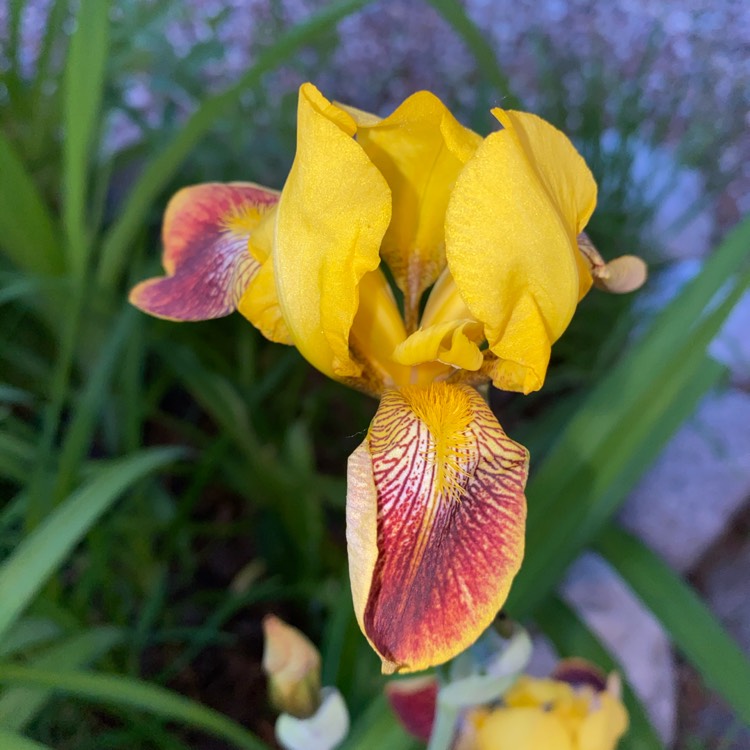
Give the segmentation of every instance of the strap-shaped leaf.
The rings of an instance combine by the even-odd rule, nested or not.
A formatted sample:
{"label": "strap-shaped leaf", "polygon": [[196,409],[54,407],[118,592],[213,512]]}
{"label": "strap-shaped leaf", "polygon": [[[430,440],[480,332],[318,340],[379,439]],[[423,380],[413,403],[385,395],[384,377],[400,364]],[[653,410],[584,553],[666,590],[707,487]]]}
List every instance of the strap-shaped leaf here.
{"label": "strap-shaped leaf", "polygon": [[71,40],[66,63],[64,82],[64,119],[65,137],[63,141],[63,219],[68,241],[68,256],[71,268],[78,274],[83,274],[89,249],[88,245],[86,208],[88,204],[89,169],[95,134],[101,121],[100,108],[104,92],[106,68],[109,51],[109,22],[110,0],[81,0],[76,17],[76,25]]}
{"label": "strap-shaped leaf", "polygon": [[0,727],[0,747],[11,748],[14,750],[52,750],[51,747],[27,738],[13,731],[4,729]]}
{"label": "strap-shaped leaf", "polygon": [[597,538],[595,548],[609,561],[660,621],[668,632],[674,644],[701,674],[708,685],[718,691],[730,704],[744,722],[750,724],[750,661],[693,589],[663,562],[658,556],[632,535],[610,525]]}
{"label": "strap-shaped leaf", "polygon": [[[28,662],[38,669],[72,669],[86,666],[100,657],[123,639],[123,631],[113,627],[104,626],[97,628],[92,628],[67,638],[47,648]],[[53,691],[36,688],[24,687],[15,687],[3,692],[0,696],[0,725],[17,730],[25,729],[51,697]]]}
{"label": "strap-shaped leaf", "polygon": [[137,679],[76,671],[43,670],[8,664],[0,665],[0,682],[43,688],[95,702],[139,709],[166,719],[182,722],[227,740],[243,750],[269,750],[268,746],[238,724],[218,712],[163,688]]}
{"label": "strap-shaped leaf", "polygon": [[8,629],[36,595],[51,574],[102,515],[130,486],[150,473],[179,457],[181,449],[163,448],[144,451],[113,462],[103,469],[89,482],[72,494],[29,535],[0,567],[0,601],[4,604],[0,610],[0,639],[4,636]]}

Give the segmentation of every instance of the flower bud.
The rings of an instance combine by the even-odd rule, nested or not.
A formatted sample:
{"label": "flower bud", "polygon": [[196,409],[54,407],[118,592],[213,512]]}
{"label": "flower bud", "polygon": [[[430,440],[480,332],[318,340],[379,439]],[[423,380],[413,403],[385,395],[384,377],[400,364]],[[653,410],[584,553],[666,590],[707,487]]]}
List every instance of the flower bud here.
{"label": "flower bud", "polygon": [[320,656],[314,645],[298,630],[290,626],[277,617],[269,615],[262,620],[265,640],[263,659],[263,668],[268,678],[269,699],[272,705],[279,711],[301,719],[312,716],[320,706],[321,696]]}
{"label": "flower bud", "polygon": [[391,707],[402,725],[411,735],[424,742],[429,741],[435,718],[436,706],[439,686],[437,678],[433,675],[422,676],[392,681],[386,685],[385,693]]}

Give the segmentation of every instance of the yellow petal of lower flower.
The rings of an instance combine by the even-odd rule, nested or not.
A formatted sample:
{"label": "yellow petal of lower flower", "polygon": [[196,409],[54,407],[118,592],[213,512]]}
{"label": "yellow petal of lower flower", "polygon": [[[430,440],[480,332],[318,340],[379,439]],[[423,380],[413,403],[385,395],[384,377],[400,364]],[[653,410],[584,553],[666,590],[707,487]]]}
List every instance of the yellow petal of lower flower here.
{"label": "yellow petal of lower flower", "polygon": [[421,91],[407,98],[389,117],[376,121],[351,109],[358,122],[357,140],[385,177],[393,193],[393,215],[383,241],[382,254],[392,271],[396,282],[416,311],[422,292],[434,282],[445,265],[444,242],[444,218],[450,192],[459,172],[481,142],[480,136],[460,124],[440,100],[429,92]]}
{"label": "yellow petal of lower flower", "polygon": [[352,137],[357,127],[350,116],[324,98],[314,86],[306,84],[301,87],[299,96],[297,153],[279,202],[273,258],[275,279],[281,310],[295,344],[306,359],[327,375],[340,379],[360,376],[362,367],[352,358],[349,348],[349,335],[359,303],[358,287],[363,275],[378,268],[380,243],[390,220],[390,192],[383,177]]}
{"label": "yellow petal of lower flower", "polygon": [[479,394],[470,387],[437,383],[427,387],[412,386],[386,392],[364,442],[349,460],[347,507],[347,538],[354,609],[361,628],[383,661],[383,671],[417,671],[446,661],[469,646],[490,623],[504,602],[523,555],[525,511],[524,487],[528,462],[527,450],[508,438]]}
{"label": "yellow petal of lower flower", "polygon": [[628,718],[627,713],[622,703],[606,692],[599,695],[595,705],[578,729],[576,750],[615,750],[619,740],[626,732],[628,725]]}
{"label": "yellow petal of lower flower", "polygon": [[168,276],[141,281],[130,293],[130,302],[151,315],[174,320],[193,321],[222,317],[234,311],[247,286],[261,267],[249,250],[249,245],[265,216],[274,210],[279,193],[250,183],[207,183],[182,189],[170,200],[165,214],[162,233],[164,246],[163,265]]}
{"label": "yellow petal of lower flower", "polygon": [[[506,129],[489,135],[458,177],[448,206],[446,218],[446,257],[455,283],[472,316],[484,323],[489,347],[500,359],[509,361],[511,369],[527,374],[507,378],[513,390],[537,389],[544,382],[551,344],[562,334],[571,319],[584,285],[579,277],[576,237],[592,212],[597,190],[590,172],[567,138],[553,127],[534,115],[493,110]],[[527,327],[524,322],[527,313],[533,318]]]}
{"label": "yellow petal of lower flower", "polygon": [[484,361],[484,357],[477,344],[483,340],[483,326],[475,321],[469,320],[460,320],[441,323],[417,330],[396,347],[392,357],[401,364],[413,366],[428,362],[437,361],[458,368],[473,371],[479,370]]}
{"label": "yellow petal of lower flower", "polygon": [[476,736],[477,750],[576,750],[569,735],[564,727],[554,715],[547,713],[540,708],[499,708],[488,714],[481,714],[474,719]]}

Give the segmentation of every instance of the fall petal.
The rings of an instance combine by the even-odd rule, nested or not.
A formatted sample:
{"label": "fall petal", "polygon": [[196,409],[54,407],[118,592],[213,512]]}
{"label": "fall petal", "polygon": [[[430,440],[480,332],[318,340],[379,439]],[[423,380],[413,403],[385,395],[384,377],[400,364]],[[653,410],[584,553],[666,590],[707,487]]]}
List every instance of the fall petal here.
{"label": "fall petal", "polygon": [[274,208],[278,200],[277,192],[248,183],[208,183],[182,189],[171,199],[166,211],[163,226],[163,264],[167,276],[142,281],[130,293],[130,302],[149,314],[173,320],[192,321],[222,317],[234,311],[252,278],[261,266],[249,249],[251,238],[266,214]]}
{"label": "fall petal", "polygon": [[352,137],[356,130],[355,122],[346,112],[332,104],[311,84],[301,86],[299,99],[297,153],[279,202],[273,257],[275,281],[281,310],[293,341],[304,357],[325,374],[338,379],[357,378],[363,367],[352,357],[349,347],[349,336],[359,304],[359,284],[363,276],[378,267],[380,243],[390,220],[390,192],[383,177]]}
{"label": "fall petal", "polygon": [[365,442],[350,456],[347,504],[347,536],[354,607],[361,628],[382,659],[384,671],[417,671],[446,661],[470,645],[490,623],[505,600],[523,554],[525,511],[524,487],[528,460],[527,450],[509,439],[479,394],[470,387],[437,383],[427,387],[412,386],[385,392]]}

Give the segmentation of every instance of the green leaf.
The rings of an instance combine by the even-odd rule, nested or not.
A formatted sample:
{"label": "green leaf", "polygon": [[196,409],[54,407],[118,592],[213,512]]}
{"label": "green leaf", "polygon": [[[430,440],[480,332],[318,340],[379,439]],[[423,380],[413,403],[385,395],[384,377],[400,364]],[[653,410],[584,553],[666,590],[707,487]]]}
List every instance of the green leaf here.
{"label": "green leaf", "polygon": [[[702,274],[657,318],[652,329],[598,386],[566,425],[549,454],[528,483],[527,555],[506,607],[516,616],[525,616],[539,604],[580,549],[590,542],[619,505],[678,425],[692,412],[700,396],[718,379],[722,368],[707,358],[704,351],[749,282],[749,275],[732,275],[745,262],[750,241],[750,220],[732,233],[706,265]],[[723,300],[708,313],[703,312],[723,285]]]}
{"label": "green leaf", "polygon": [[102,412],[104,403],[109,396],[109,385],[122,360],[122,352],[137,321],[137,314],[134,308],[128,307],[122,312],[101,348],[97,362],[87,378],[83,393],[74,410],[72,418],[60,451],[56,475],[56,488],[55,495],[57,500],[67,495],[76,477],[78,467],[86,456],[92,440],[92,436]]}
{"label": "green leaf", "polygon": [[42,670],[3,663],[0,667],[0,682],[46,689],[97,703],[139,709],[167,720],[181,722],[224,739],[245,750],[269,750],[268,746],[234,721],[213,710],[170,691],[143,681],[124,677],[75,671],[55,670]]}
{"label": "green leaf", "polygon": [[85,485],[72,494],[57,508],[23,541],[0,567],[0,601],[4,602],[0,614],[0,640],[4,637],[9,628],[42,587],[47,579],[100,517],[130,486],[150,473],[177,459],[183,451],[174,447],[148,450],[112,462]]}
{"label": "green leaf", "polygon": [[708,684],[725,698],[745,723],[750,724],[750,661],[695,592],[654,553],[634,537],[613,526],[608,526],[597,539],[595,549],[609,561],[665,628],[675,646],[700,673]]}
{"label": "green leaf", "polygon": [[0,727],[0,747],[10,750],[54,750],[51,747],[27,738],[15,732]]}
{"label": "green leaf", "polygon": [[17,621],[0,643],[0,658],[6,658],[57,638],[62,633],[59,625],[51,620],[40,618],[24,618]]}
{"label": "green leaf", "polygon": [[14,435],[9,431],[0,432],[0,477],[5,477],[22,484],[28,479],[29,473],[33,465],[34,451],[33,446],[19,436]]}
{"label": "green leaf", "polygon": [[93,151],[94,135],[101,119],[100,111],[104,89],[107,57],[109,52],[109,22],[110,0],[80,0],[75,29],[70,42],[64,77],[64,126],[65,136],[63,142],[63,219],[68,242],[68,250],[71,269],[78,275],[84,274],[88,254],[87,219],[86,215],[90,161]]}
{"label": "green leaf", "polygon": [[[623,671],[597,638],[567,605],[556,597],[548,597],[543,604],[536,610],[535,619],[562,657],[583,657],[606,671],[617,670],[621,675]],[[630,725],[627,733],[618,746],[618,750],[663,750],[663,746],[640,702],[626,682],[623,683],[623,699],[629,715]]]}
{"label": "green leaf", "polygon": [[[112,627],[99,627],[76,634],[46,649],[29,660],[28,665],[38,669],[67,670],[81,668],[95,661],[124,639],[122,631]],[[16,687],[7,690],[0,697],[0,725],[19,731],[24,730],[52,696],[52,690],[33,687]]]}
{"label": "green leaf", "polygon": [[32,179],[7,138],[0,131],[0,174],[6,188],[0,191],[0,246],[12,263],[20,270],[37,274],[58,274],[64,269],[62,251],[56,240],[55,225]]}
{"label": "green leaf", "polygon": [[320,11],[282,36],[270,47],[261,52],[255,64],[233,85],[218,95],[205,99],[198,109],[181,128],[179,133],[146,167],[130,193],[120,213],[120,217],[105,238],[102,248],[98,279],[103,286],[113,286],[119,278],[130,254],[130,249],[138,232],[144,224],[150,207],[174,176],[183,161],[200,140],[220,118],[231,112],[243,92],[259,83],[264,74],[280,65],[300,49],[345,17],[367,4],[371,0],[345,0],[329,3]]}

